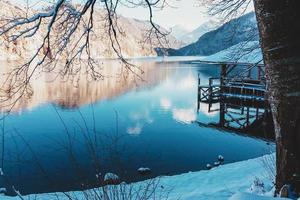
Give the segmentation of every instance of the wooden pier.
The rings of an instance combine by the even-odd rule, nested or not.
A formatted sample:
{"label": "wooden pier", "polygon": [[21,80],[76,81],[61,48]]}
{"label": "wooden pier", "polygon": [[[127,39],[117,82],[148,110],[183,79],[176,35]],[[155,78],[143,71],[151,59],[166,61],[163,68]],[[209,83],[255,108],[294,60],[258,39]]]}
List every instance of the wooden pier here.
{"label": "wooden pier", "polygon": [[[220,102],[220,100],[232,100],[241,105],[258,104],[258,105],[263,104],[266,100],[266,84],[264,76],[264,66],[251,66],[253,65],[246,66],[245,70],[243,70],[239,73],[232,76],[230,74],[239,64],[222,64],[221,70],[220,77],[210,77],[207,85],[201,85],[201,80],[198,75],[198,103],[202,102],[211,104],[212,103]],[[257,72],[257,77],[254,78],[252,75],[252,70]]]}
{"label": "wooden pier", "polygon": [[[225,128],[231,130],[238,130],[236,131],[248,130],[258,122],[265,118],[266,114],[268,111],[268,105],[266,95],[266,91],[265,70],[263,65],[244,64],[221,63],[221,68],[220,77],[210,77],[207,85],[202,85],[200,77],[198,74],[198,113],[201,104],[208,104],[208,112],[219,112],[220,115],[218,123],[212,123],[208,125],[220,128]],[[219,104],[219,108],[212,110],[212,104]],[[201,122],[197,122],[198,124],[202,124]]]}

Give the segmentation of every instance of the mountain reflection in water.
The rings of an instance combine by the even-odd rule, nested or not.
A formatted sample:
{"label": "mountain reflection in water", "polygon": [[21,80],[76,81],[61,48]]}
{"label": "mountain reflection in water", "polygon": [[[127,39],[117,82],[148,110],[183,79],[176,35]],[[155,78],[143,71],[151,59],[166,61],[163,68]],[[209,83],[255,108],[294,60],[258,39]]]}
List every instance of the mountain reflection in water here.
{"label": "mountain reflection in water", "polygon": [[[61,76],[54,71],[46,73],[39,74],[32,78],[30,86],[33,92],[32,96],[28,97],[24,97],[18,101],[16,105],[13,107],[13,111],[18,112],[22,111],[24,109],[32,109],[41,104],[50,102],[65,108],[74,108],[101,100],[114,98],[128,91],[137,89],[150,87],[158,83],[166,78],[169,71],[155,66],[158,64],[153,61],[145,62],[132,62],[140,68],[142,73],[140,77],[129,72],[119,61],[113,60],[101,61],[100,67],[102,68],[101,73],[104,77],[100,80],[94,81],[89,78],[84,72],[81,73],[81,77],[75,76],[76,77]],[[1,74],[7,73],[13,68],[21,64],[17,62],[11,62],[9,63],[0,63]],[[3,105],[0,104],[2,111],[9,109],[9,106],[3,107],[8,104],[8,102],[2,102]],[[6,80],[3,76],[1,80]]]}

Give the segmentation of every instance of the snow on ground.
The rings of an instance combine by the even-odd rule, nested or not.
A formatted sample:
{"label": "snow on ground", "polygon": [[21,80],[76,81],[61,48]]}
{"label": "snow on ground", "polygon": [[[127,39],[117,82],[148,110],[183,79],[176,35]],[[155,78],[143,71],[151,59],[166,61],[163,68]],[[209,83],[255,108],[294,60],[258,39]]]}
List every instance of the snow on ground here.
{"label": "snow on ground", "polygon": [[252,41],[248,42],[242,42],[229,48],[212,55],[202,58],[201,61],[216,62],[231,62],[250,63],[258,63],[262,64],[262,54],[261,50],[259,46],[259,42],[257,41]]}
{"label": "snow on ground", "polygon": [[287,200],[287,198],[275,198],[264,196],[260,196],[251,194],[243,193],[236,193],[236,194],[232,196],[229,200]]}
{"label": "snow on ground", "polygon": [[[210,170],[205,170],[196,172],[192,172],[179,175],[161,177],[159,181],[159,191],[166,190],[170,190],[169,197],[168,199],[173,200],[177,199],[184,200],[224,200],[228,199],[233,200],[248,200],[252,199],[263,200],[273,199],[269,197],[254,196],[258,194],[263,195],[267,194],[271,195],[272,185],[267,168],[264,164],[263,160],[275,160],[270,158],[275,155],[273,154],[262,157],[244,161],[228,164],[214,168]],[[35,199],[42,200],[55,199],[56,197],[52,194],[41,194]],[[83,192],[72,192],[72,195],[75,195],[77,199],[84,199]],[[0,200],[14,200],[19,198],[17,197],[7,197],[1,196]],[[134,183],[133,186],[141,186],[145,181],[144,182]],[[64,195],[57,193],[63,199],[68,199]],[[263,188],[253,189],[253,187],[258,187],[263,184]],[[25,196],[24,199],[28,199],[33,196]],[[253,184],[256,182],[260,184]],[[249,194],[254,192],[255,194]],[[256,192],[261,191],[263,192]]]}

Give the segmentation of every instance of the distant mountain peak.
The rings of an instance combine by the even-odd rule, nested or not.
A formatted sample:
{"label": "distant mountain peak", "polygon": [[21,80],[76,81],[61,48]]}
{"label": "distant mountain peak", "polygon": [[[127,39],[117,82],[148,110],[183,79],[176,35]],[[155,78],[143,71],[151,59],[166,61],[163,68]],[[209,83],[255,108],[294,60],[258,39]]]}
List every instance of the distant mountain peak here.
{"label": "distant mountain peak", "polygon": [[179,25],[176,25],[170,28],[170,34],[176,38],[176,39],[180,40],[181,37],[190,32],[190,30],[182,25],[178,24]]}
{"label": "distant mountain peak", "polygon": [[174,56],[192,56],[197,55],[204,56],[214,54],[230,47],[244,41],[258,41],[258,30],[255,15],[253,12],[251,12],[240,17],[233,19],[214,30],[208,32],[204,34],[195,42],[179,49],[165,49],[157,51],[157,48],[156,50],[159,55],[163,53],[167,55]]}
{"label": "distant mountain peak", "polygon": [[195,42],[203,35],[208,32],[218,28],[220,26],[220,22],[214,19],[209,19],[203,23],[197,28],[190,32],[184,35],[183,35],[179,38],[178,39],[188,44]]}

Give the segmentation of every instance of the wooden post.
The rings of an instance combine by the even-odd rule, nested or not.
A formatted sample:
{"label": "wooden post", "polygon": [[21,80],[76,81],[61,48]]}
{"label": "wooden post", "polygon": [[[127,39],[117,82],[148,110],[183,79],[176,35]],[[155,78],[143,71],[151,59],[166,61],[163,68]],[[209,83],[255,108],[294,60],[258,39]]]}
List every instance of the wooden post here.
{"label": "wooden post", "polygon": [[213,89],[212,88],[213,86],[212,85],[213,81],[212,78],[209,78],[209,98],[208,96],[209,100],[209,112],[210,112],[212,104],[212,95]]}
{"label": "wooden post", "polygon": [[200,108],[201,94],[201,84],[200,75],[198,72],[198,92],[197,107],[197,113],[199,113]]}
{"label": "wooden post", "polygon": [[250,120],[250,109],[251,108],[247,107],[247,112],[246,123],[248,127],[250,123],[249,118]]}
{"label": "wooden post", "polygon": [[225,91],[224,90],[225,81],[224,81],[227,75],[227,71],[228,65],[224,64],[223,63],[221,67],[220,82],[220,97],[224,96],[221,94]]}
{"label": "wooden post", "polygon": [[200,82],[199,73],[198,74],[198,85],[197,90],[198,88],[198,92],[197,95],[198,93],[197,98],[197,113],[199,113],[200,106],[199,108],[200,104],[201,94]]}
{"label": "wooden post", "polygon": [[251,79],[251,73],[252,69],[250,65],[250,68],[248,72],[248,79]]}
{"label": "wooden post", "polygon": [[258,80],[262,81],[261,80],[261,66],[258,66]]}
{"label": "wooden post", "polygon": [[230,65],[223,64],[221,65],[220,80],[220,96],[219,94],[220,102],[220,118],[219,125],[222,127],[226,126],[225,125],[225,113],[226,111],[225,112],[226,107],[224,102],[223,99],[224,96],[221,94],[224,92],[225,80],[225,79],[227,75],[227,69],[229,66]]}
{"label": "wooden post", "polygon": [[219,123],[220,127],[224,127],[225,125],[225,103],[221,101],[220,104],[220,116]]}

